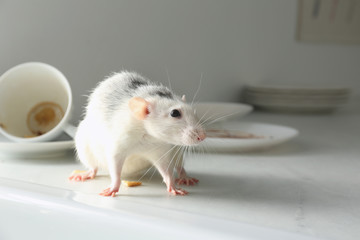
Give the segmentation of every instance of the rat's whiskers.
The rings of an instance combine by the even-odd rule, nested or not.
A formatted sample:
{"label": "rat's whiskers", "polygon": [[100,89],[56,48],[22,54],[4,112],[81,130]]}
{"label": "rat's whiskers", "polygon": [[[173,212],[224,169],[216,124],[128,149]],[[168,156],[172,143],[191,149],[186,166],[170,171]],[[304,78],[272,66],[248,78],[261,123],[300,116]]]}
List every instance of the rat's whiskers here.
{"label": "rat's whiskers", "polygon": [[198,87],[195,93],[191,103],[191,106],[193,106],[194,101],[200,89],[202,82],[203,77],[203,73],[201,73],[201,75]]}
{"label": "rat's whiskers", "polygon": [[167,68],[165,69],[166,73],[168,82],[170,90],[172,91],[172,87],[171,83],[168,69]]}
{"label": "rat's whiskers", "polygon": [[[158,159],[154,162],[152,163],[153,165],[137,180],[139,181],[153,168],[155,168],[156,171],[155,164],[158,163],[160,161],[168,154],[174,149],[178,146],[175,145],[173,146]],[[151,178],[149,179],[151,179],[154,174],[152,174]]]}
{"label": "rat's whiskers", "polygon": [[241,112],[240,111],[236,112],[228,114],[218,117],[212,120],[210,118],[208,123],[207,121],[206,123],[204,122],[203,124],[208,124],[208,125],[218,121],[224,118],[226,118],[237,114]]}

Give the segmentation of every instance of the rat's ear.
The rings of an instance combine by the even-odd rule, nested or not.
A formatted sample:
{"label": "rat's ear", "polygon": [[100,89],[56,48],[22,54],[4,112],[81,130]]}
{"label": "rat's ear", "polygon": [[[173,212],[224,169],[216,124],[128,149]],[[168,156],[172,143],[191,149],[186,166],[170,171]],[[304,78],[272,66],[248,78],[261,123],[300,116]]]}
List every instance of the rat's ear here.
{"label": "rat's ear", "polygon": [[149,105],[149,101],[148,103],[145,99],[138,97],[134,97],[130,99],[129,103],[129,107],[131,111],[137,119],[142,120],[146,118],[146,117],[149,113],[148,107]]}
{"label": "rat's ear", "polygon": [[183,102],[186,102],[186,96],[184,95],[182,95],[182,98],[181,98]]}

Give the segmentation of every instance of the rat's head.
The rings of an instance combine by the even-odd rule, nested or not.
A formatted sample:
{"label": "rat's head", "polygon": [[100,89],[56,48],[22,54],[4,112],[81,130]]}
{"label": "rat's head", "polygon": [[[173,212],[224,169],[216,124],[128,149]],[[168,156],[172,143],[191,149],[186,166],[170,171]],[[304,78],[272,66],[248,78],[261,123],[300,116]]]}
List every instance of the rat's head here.
{"label": "rat's head", "polygon": [[144,126],[148,134],[162,141],[177,145],[186,145],[186,146],[198,144],[206,138],[206,134],[197,117],[192,107],[185,103],[185,96],[182,100],[178,99],[158,98],[152,98],[147,100],[137,97],[133,97],[129,103],[129,107],[135,118],[144,121]]}

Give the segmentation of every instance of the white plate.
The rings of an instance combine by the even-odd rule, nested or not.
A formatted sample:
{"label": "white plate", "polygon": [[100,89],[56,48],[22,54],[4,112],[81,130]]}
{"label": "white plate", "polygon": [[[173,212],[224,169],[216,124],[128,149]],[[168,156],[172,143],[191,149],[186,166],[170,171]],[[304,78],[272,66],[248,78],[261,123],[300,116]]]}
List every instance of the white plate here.
{"label": "white plate", "polygon": [[208,122],[215,122],[227,120],[237,118],[244,116],[249,113],[253,110],[253,107],[249,105],[240,103],[227,102],[201,102],[193,105],[196,110],[197,115],[202,121],[206,120]]}
{"label": "white plate", "polygon": [[218,153],[225,152],[237,152],[250,151],[269,148],[274,146],[285,142],[293,138],[298,135],[298,131],[296,129],[284,126],[261,123],[241,122],[225,122],[215,128],[218,129],[224,129],[235,132],[238,131],[255,135],[260,137],[258,138],[243,138],[245,139],[237,138],[207,138],[197,147],[197,150],[202,151]]}
{"label": "white plate", "polygon": [[74,141],[64,134],[58,139],[54,141],[50,142],[26,143],[22,143],[12,142],[6,139],[4,136],[0,135],[0,156],[5,156],[11,158],[23,158],[27,159],[40,158],[49,158],[61,156],[66,154],[70,150],[74,148]]}

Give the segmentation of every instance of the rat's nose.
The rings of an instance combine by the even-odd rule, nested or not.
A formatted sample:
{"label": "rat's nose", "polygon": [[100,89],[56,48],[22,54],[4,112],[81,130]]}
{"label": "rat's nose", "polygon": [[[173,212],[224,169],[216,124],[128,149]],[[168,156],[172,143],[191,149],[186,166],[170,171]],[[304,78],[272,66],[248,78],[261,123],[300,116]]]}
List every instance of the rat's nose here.
{"label": "rat's nose", "polygon": [[206,137],[206,133],[205,132],[201,130],[202,131],[198,131],[197,138],[198,141],[203,141]]}

